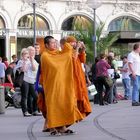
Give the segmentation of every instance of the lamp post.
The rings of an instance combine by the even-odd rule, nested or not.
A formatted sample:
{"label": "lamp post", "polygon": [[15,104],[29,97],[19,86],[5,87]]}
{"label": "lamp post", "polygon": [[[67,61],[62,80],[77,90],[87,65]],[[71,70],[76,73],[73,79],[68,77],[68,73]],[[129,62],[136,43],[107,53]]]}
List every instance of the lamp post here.
{"label": "lamp post", "polygon": [[[35,45],[36,41],[36,8],[37,4],[43,3],[43,0],[22,0],[27,3],[28,3],[28,4],[33,6],[33,45]],[[46,0],[46,1],[47,1],[48,0]]]}
{"label": "lamp post", "polygon": [[100,0],[87,0],[87,5],[91,8],[93,9],[94,13],[94,26],[93,24],[94,28],[93,37],[92,38],[94,47],[93,51],[94,49],[94,60],[95,62],[95,57],[97,57],[97,53],[96,40],[97,42],[96,35],[96,9],[102,5],[100,4],[102,4]]}
{"label": "lamp post", "polygon": [[34,31],[33,40],[33,44],[35,47],[36,39],[36,0],[33,0],[33,33]]}

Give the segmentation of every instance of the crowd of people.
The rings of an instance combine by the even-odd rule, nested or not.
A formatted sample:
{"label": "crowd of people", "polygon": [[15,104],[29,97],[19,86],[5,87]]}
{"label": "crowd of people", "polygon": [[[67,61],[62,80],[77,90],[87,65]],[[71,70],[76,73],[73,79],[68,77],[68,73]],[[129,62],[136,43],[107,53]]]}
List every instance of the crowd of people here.
{"label": "crowd of people", "polygon": [[[85,46],[83,42],[77,41],[75,37],[71,36],[67,38],[60,40],[60,45],[58,48],[58,41],[51,36],[44,37],[44,42],[45,50],[40,53],[40,48],[39,44],[35,44],[35,46],[30,46],[21,50],[21,54],[20,59],[17,60],[17,58],[14,54],[12,57],[13,61],[9,64],[4,62],[9,62],[7,61],[1,61],[3,68],[3,77],[1,77],[1,84],[6,83],[4,82],[10,83],[14,87],[19,86],[21,90],[21,109],[24,117],[29,117],[33,115],[38,115],[38,111],[41,111],[45,119],[44,125],[43,132],[49,131],[51,135],[72,134],[76,132],[67,128],[71,125],[82,120],[91,113],[92,109],[88,97],[88,91],[86,85],[86,77],[81,64],[86,62]],[[41,93],[35,88],[35,83],[38,83],[43,89]],[[39,70],[39,78],[37,82],[36,76]],[[45,106],[40,107],[43,102]],[[16,77],[23,77],[20,80]]]}
{"label": "crowd of people", "polygon": [[[22,49],[20,58],[18,59],[16,55],[12,55],[12,62],[10,63],[8,63],[8,61],[5,56],[4,59],[0,58],[0,84],[6,86],[4,85],[8,86],[8,85],[13,88],[20,88],[21,92],[21,107],[23,115],[24,116],[26,117],[34,115],[35,116],[41,114],[38,112],[37,101],[37,93],[34,88],[36,79],[36,75],[38,68],[38,63],[35,59],[35,55],[37,58],[37,52],[39,52],[36,48],[41,47],[37,43],[35,47],[31,46]],[[19,78],[20,75],[20,80]]]}
{"label": "crowd of people", "polygon": [[[126,56],[122,57],[123,62],[123,66],[119,68],[113,52],[109,52],[108,55],[102,53],[95,59],[95,63],[91,67],[92,76],[90,79],[88,76],[85,65],[86,61],[86,47],[83,41],[79,41],[73,36],[67,36],[66,38],[62,38],[59,43],[53,36],[46,36],[44,39],[44,44],[45,48],[41,53],[40,46],[37,42],[35,45],[27,47],[22,49],[20,58],[18,60],[16,55],[11,56],[13,60],[9,65],[6,58],[2,59],[0,56],[0,84],[6,83],[10,83],[14,87],[19,86],[21,90],[21,109],[24,117],[28,117],[33,116],[40,115],[40,111],[45,119],[44,123],[43,132],[48,132],[52,135],[74,134],[76,132],[68,128],[68,127],[82,120],[89,115],[92,111],[91,105],[89,101],[88,95],[88,91],[87,86],[94,84],[96,88],[97,92],[94,98],[94,103],[101,105],[107,105],[113,103],[117,103],[117,86],[116,81],[119,76],[118,71],[122,72],[122,79],[124,87],[124,99],[131,99],[132,94],[132,106],[139,106],[139,94],[140,70],[139,66],[140,62],[140,44],[136,43],[134,46],[133,51]],[[133,90],[131,95],[131,88],[130,81],[132,81]],[[20,80],[18,79],[20,76]]]}
{"label": "crowd of people", "polygon": [[140,106],[140,92],[139,94],[140,88],[140,67],[139,69],[140,61],[140,43],[135,43],[133,47],[133,48],[132,52],[128,53],[128,55],[127,56],[123,56],[121,57],[123,64],[121,67],[118,67],[117,62],[115,58],[115,56],[113,52],[109,52],[108,55],[103,54],[99,54],[101,55],[95,59],[95,63],[92,66],[91,70],[92,74],[92,78],[91,78],[98,92],[94,99],[94,103],[101,105],[107,105],[110,103],[115,103],[119,102],[117,100],[118,97],[117,92],[117,84],[116,82],[118,78],[120,78],[119,74],[117,73],[121,73],[122,75],[122,82],[124,89],[124,95],[123,99],[128,100],[132,99],[132,106]]}

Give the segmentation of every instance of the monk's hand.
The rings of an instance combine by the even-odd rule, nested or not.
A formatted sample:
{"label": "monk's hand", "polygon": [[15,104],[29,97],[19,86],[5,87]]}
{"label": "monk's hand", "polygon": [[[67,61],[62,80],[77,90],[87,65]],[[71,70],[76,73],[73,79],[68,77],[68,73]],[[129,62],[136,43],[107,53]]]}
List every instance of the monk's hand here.
{"label": "monk's hand", "polygon": [[79,53],[78,52],[77,50],[73,50],[73,54],[72,57],[76,59],[77,58]]}

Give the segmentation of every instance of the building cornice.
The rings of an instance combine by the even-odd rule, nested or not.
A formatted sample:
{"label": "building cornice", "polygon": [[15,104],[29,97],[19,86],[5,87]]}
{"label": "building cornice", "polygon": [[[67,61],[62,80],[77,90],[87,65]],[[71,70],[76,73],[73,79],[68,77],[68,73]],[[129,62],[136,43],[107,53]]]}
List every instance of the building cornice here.
{"label": "building cornice", "polygon": [[[48,0],[39,0],[41,1],[38,0],[37,4],[36,2],[36,7],[37,7],[45,11],[47,11],[47,6]],[[22,0],[23,4],[21,8],[21,11],[25,11],[24,10],[31,7],[32,5],[33,7],[33,2],[32,1],[34,0]]]}
{"label": "building cornice", "polygon": [[117,3],[114,5],[114,9],[112,13],[113,15],[119,13],[123,12],[128,13],[134,13],[140,15],[140,10],[139,12],[140,6],[140,4],[132,3]]}
{"label": "building cornice", "polygon": [[121,4],[128,3],[140,3],[140,1],[138,0],[102,0],[103,3],[112,3],[110,4],[117,3],[123,3]]}

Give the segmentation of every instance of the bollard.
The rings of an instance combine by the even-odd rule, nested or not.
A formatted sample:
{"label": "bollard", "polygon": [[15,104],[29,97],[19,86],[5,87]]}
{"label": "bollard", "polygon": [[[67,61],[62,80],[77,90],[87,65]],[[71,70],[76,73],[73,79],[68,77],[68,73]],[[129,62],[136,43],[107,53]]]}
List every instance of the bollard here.
{"label": "bollard", "polygon": [[5,97],[4,90],[4,86],[0,86],[0,114],[4,114],[5,112]]}

